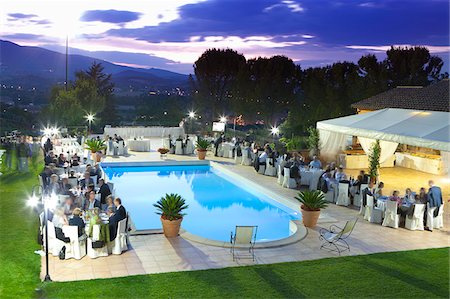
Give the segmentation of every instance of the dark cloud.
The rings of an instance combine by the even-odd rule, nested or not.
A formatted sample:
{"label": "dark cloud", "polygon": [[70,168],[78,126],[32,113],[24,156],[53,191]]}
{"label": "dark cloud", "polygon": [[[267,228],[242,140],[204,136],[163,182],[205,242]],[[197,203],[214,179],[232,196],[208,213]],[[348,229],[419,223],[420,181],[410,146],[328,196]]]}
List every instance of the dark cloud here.
{"label": "dark cloud", "polygon": [[28,19],[33,18],[38,16],[34,14],[33,14],[13,13],[8,14],[9,17],[16,19]]}
{"label": "dark cloud", "polygon": [[[243,37],[255,35],[274,36],[311,34],[317,37],[314,41],[338,45],[365,44],[398,44],[402,43],[421,44],[429,43],[447,45],[449,33],[448,23],[449,19],[448,1],[418,1],[390,0],[378,1],[376,6],[366,1],[351,1],[339,3],[331,1],[320,0],[314,1],[289,1],[291,6],[279,4],[287,1],[261,0],[230,0],[224,1],[212,0],[183,6],[179,8],[180,18],[170,22],[162,23],[157,26],[150,26],[134,29],[121,28],[109,30],[106,35],[129,37],[153,42],[170,41],[179,42],[188,40],[192,36],[208,36],[215,35],[226,36],[235,35]],[[303,11],[297,11],[291,7],[294,3],[299,4]]]}
{"label": "dark cloud", "polygon": [[98,21],[108,23],[124,23],[133,21],[138,20],[141,14],[137,12],[126,11],[110,10],[89,10],[84,13],[80,19],[82,21],[89,22],[94,21]]}

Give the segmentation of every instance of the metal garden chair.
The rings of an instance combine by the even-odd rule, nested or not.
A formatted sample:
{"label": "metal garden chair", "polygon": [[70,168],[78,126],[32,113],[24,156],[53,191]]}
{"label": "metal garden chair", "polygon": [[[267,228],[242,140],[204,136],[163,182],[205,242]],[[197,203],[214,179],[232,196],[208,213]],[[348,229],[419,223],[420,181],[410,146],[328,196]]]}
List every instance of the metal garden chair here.
{"label": "metal garden chair", "polygon": [[257,230],[258,226],[236,226],[235,233],[231,232],[231,240],[230,238],[231,247],[230,251],[231,251],[233,258],[234,262],[236,255],[236,249],[248,249],[248,250],[253,261],[255,260],[254,249],[256,238]]}
{"label": "metal garden chair", "polygon": [[355,226],[358,219],[356,218],[353,220],[347,221],[343,229],[335,225],[331,225],[329,230],[323,228],[320,230],[320,234],[319,239],[324,241],[320,248],[327,250],[331,252],[338,252],[339,256],[343,251],[350,251],[350,247],[346,240],[351,234]]}

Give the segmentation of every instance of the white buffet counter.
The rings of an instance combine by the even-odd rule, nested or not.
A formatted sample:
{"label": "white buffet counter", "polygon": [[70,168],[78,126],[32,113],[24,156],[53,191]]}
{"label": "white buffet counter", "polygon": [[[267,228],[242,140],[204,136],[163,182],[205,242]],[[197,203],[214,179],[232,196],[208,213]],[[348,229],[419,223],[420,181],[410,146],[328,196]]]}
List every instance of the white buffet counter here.
{"label": "white buffet counter", "polygon": [[[349,155],[347,154],[340,154],[339,157],[339,165],[343,165],[344,168],[351,169],[367,169],[368,167],[368,156],[364,154]],[[392,156],[380,165],[382,167],[394,167],[395,155],[392,155]]]}
{"label": "white buffet counter", "polygon": [[129,150],[139,152],[150,152],[151,148],[151,144],[149,139],[142,139],[138,140],[130,139],[128,140],[127,141],[127,145]]}
{"label": "white buffet counter", "polygon": [[439,175],[441,175],[445,173],[442,161],[441,159],[431,158],[413,155],[408,153],[395,152],[396,160],[396,165],[399,166],[412,169],[417,170],[428,173]]}

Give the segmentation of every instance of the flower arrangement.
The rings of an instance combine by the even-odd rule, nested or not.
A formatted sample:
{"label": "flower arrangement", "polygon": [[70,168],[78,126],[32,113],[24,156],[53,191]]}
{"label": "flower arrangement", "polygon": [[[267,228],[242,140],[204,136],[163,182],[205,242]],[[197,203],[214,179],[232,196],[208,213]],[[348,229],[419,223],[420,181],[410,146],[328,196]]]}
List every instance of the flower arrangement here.
{"label": "flower arrangement", "polygon": [[157,152],[158,151],[161,155],[163,155],[167,154],[170,150],[166,148],[158,148]]}

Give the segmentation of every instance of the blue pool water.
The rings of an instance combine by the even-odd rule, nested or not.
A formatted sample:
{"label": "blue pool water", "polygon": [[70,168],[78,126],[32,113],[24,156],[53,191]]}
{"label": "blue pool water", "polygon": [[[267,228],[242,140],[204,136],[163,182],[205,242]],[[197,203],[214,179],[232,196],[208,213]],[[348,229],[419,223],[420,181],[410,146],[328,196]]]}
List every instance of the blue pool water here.
{"label": "blue pool water", "polygon": [[234,231],[236,225],[258,225],[257,241],[266,241],[286,238],[292,234],[289,228],[289,220],[299,219],[299,215],[294,211],[284,206],[265,195],[244,186],[235,178],[231,177],[208,165],[168,166],[117,166],[105,164],[102,167],[116,191],[116,195],[122,198],[123,204],[130,213],[138,230],[162,228],[159,217],[155,212],[154,203],[167,193],[178,193],[185,199],[189,207],[182,223],[182,227],[193,234],[210,239],[221,241],[230,241],[230,231]]}

